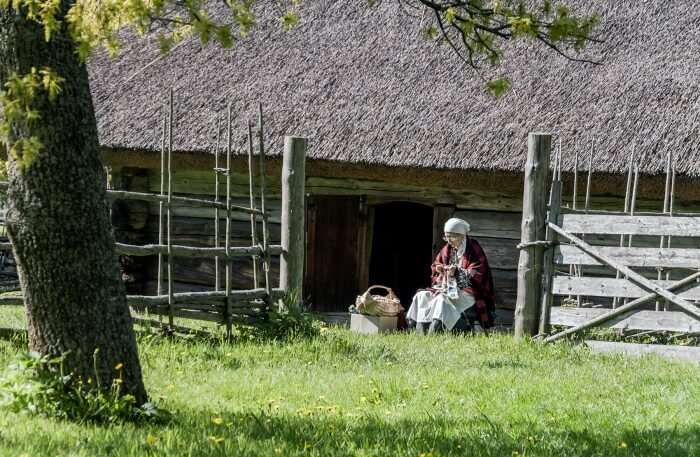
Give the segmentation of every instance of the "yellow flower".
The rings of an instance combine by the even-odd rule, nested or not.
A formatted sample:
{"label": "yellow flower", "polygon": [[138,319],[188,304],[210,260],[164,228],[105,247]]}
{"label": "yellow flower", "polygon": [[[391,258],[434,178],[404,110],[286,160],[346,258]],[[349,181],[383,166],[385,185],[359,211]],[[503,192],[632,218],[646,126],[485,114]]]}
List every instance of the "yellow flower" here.
{"label": "yellow flower", "polygon": [[115,366],[115,370],[121,370],[123,367],[123,363],[119,362],[121,363],[119,363]]}
{"label": "yellow flower", "polygon": [[312,448],[312,445],[310,443],[306,442],[304,444],[304,449],[305,451]]}
{"label": "yellow flower", "polygon": [[219,416],[217,417],[212,418],[212,423],[216,424],[217,425],[222,425],[224,421],[222,417]]}
{"label": "yellow flower", "polygon": [[224,437],[210,436],[209,435],[208,440],[209,442],[213,444],[221,444],[225,441]]}
{"label": "yellow flower", "polygon": [[627,443],[625,443],[624,441],[620,443],[619,448],[626,448],[628,447]]}
{"label": "yellow flower", "polygon": [[153,446],[158,443],[159,439],[159,438],[153,435],[150,434],[149,433],[145,439],[145,441],[146,445],[151,446]]}
{"label": "yellow flower", "polygon": [[434,455],[431,450],[431,452],[421,453],[420,453],[419,457],[434,457]]}
{"label": "yellow flower", "polygon": [[175,387],[175,385],[173,384],[169,384],[169,385],[165,387],[169,390],[173,390]]}
{"label": "yellow flower", "polygon": [[280,448],[275,448],[274,451],[275,454],[280,455],[282,454],[282,449]]}

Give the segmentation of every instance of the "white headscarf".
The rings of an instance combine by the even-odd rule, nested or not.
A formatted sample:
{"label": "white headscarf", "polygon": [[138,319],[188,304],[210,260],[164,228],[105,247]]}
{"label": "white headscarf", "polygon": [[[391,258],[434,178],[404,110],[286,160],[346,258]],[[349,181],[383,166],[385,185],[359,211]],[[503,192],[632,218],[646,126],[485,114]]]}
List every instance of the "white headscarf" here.
{"label": "white headscarf", "polygon": [[457,261],[463,256],[466,250],[466,236],[470,231],[470,227],[469,223],[462,219],[456,218],[451,218],[446,221],[444,228],[444,233],[458,233],[464,235],[464,237],[460,245],[457,249],[456,253],[456,257]]}

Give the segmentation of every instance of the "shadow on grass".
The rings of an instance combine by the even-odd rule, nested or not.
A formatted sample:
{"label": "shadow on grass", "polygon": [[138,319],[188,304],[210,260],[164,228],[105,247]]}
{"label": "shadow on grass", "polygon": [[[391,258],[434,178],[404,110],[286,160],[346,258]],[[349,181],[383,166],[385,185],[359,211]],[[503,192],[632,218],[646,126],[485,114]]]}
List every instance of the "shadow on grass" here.
{"label": "shadow on grass", "polygon": [[688,456],[700,454],[700,427],[647,429],[571,430],[556,426],[544,427],[540,424],[505,424],[493,421],[483,414],[460,420],[449,419],[426,412],[417,418],[392,420],[377,416],[350,417],[328,412],[319,413],[309,410],[291,414],[274,413],[270,411],[213,413],[205,412],[178,418],[167,425],[103,427],[71,427],[70,433],[59,433],[37,430],[27,431],[32,435],[10,439],[4,432],[0,437],[2,445],[33,455],[54,455],[74,452],[79,455],[189,455],[193,456],[228,455],[265,456],[272,455],[363,456],[418,456],[422,454],[436,456],[639,456]]}

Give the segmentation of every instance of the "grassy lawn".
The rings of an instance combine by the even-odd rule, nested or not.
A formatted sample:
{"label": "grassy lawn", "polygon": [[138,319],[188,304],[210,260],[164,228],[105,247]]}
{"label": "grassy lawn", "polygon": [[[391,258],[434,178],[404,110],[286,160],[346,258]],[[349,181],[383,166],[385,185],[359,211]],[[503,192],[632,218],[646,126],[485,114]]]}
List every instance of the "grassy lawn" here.
{"label": "grassy lawn", "polygon": [[[170,340],[146,334],[140,337],[141,357],[148,389],[160,405],[173,413],[173,420],[165,424],[103,426],[69,423],[10,413],[0,412],[0,455],[54,456],[229,455],[256,456],[294,455],[403,456],[653,456],[700,455],[700,367],[652,358],[630,359],[592,354],[584,348],[561,345],[542,347],[529,343],[515,343],[509,336],[483,337],[416,337],[408,334],[366,338],[343,330],[328,330],[315,340],[281,344],[221,344],[192,339]],[[2,366],[23,347],[21,342],[4,340],[0,342],[0,362]]]}

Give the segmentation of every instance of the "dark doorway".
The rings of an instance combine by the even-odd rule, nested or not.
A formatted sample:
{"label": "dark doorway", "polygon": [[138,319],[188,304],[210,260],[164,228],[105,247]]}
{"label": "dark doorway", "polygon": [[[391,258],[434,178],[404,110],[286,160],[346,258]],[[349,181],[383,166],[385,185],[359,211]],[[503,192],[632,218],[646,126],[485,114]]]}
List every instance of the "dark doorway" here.
{"label": "dark doorway", "polygon": [[397,293],[404,307],[408,308],[417,289],[428,287],[430,283],[430,266],[432,262],[433,222],[433,208],[416,203],[396,202],[376,206],[374,212],[374,224],[371,253],[369,277],[370,285],[382,285],[390,287]]}
{"label": "dark doorway", "polygon": [[348,307],[353,304],[358,293],[358,279],[357,274],[359,249],[358,242],[358,234],[362,227],[360,197],[350,196],[311,196],[307,201],[306,237],[307,249],[304,290],[306,298],[311,304],[315,311],[324,312],[347,311]]}

